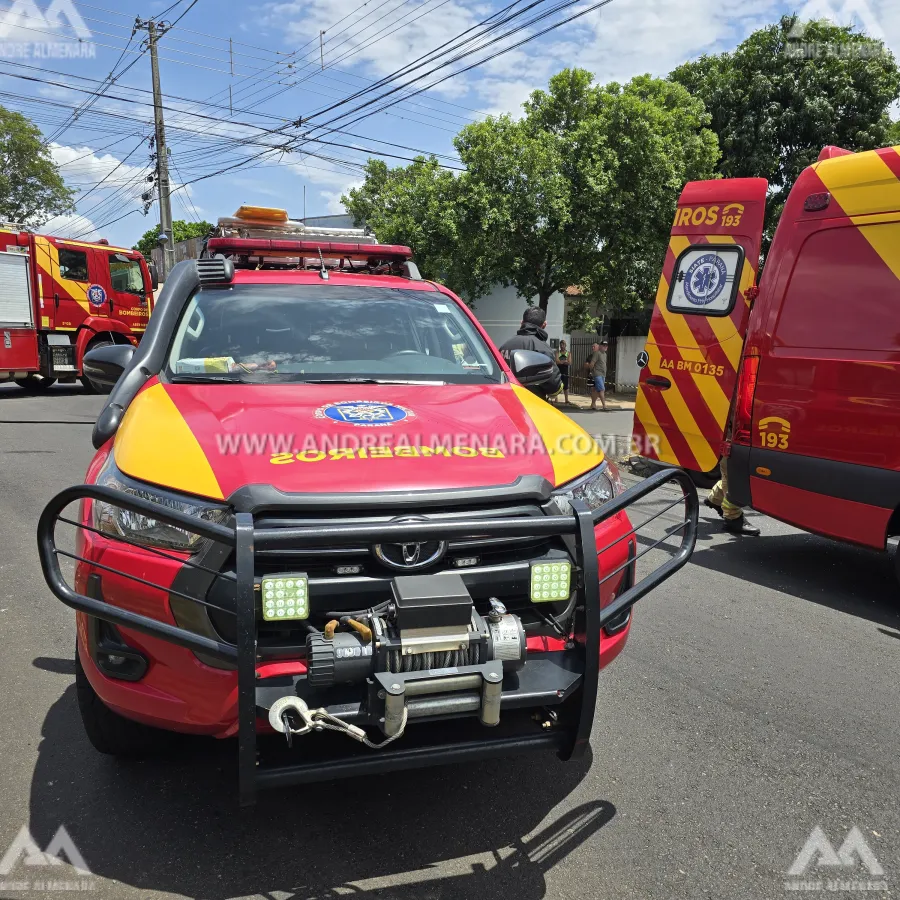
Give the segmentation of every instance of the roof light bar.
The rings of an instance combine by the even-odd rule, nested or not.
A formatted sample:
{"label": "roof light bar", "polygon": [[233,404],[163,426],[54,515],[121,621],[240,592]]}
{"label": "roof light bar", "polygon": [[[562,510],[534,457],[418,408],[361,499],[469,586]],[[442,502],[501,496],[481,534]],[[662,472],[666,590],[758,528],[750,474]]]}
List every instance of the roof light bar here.
{"label": "roof light bar", "polygon": [[229,253],[243,255],[262,255],[266,256],[283,255],[318,257],[320,253],[327,257],[334,257],[406,261],[411,259],[413,255],[410,248],[403,246],[325,241],[295,240],[280,238],[257,238],[215,237],[208,240],[207,249],[209,253]]}

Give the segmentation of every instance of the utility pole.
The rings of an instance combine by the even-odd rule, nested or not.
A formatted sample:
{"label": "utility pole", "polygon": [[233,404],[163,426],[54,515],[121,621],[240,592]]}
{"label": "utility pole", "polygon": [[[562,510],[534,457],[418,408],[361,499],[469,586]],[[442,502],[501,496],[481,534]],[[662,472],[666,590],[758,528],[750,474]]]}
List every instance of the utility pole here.
{"label": "utility pole", "polygon": [[160,27],[155,20],[138,20],[135,27],[146,30],[149,36],[155,128],[156,166],[156,179],[160,211],[160,237],[166,236],[167,240],[160,242],[163,260],[162,274],[164,278],[174,265],[174,236],[172,232],[172,219],[167,147],[166,143],[162,97],[160,83],[157,48],[158,39],[165,33],[165,26]]}

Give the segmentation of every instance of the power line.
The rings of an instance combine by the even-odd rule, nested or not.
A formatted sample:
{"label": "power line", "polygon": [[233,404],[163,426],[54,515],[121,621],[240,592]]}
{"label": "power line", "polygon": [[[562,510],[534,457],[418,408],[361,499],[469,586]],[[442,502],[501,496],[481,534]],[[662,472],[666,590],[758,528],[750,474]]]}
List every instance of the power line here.
{"label": "power line", "polygon": [[[170,24],[169,23],[168,29],[174,28],[190,11],[196,4],[199,0],[192,0],[188,7]],[[178,4],[176,2],[173,6]],[[182,3],[182,0],[178,1]],[[171,9],[172,7],[168,8]]]}

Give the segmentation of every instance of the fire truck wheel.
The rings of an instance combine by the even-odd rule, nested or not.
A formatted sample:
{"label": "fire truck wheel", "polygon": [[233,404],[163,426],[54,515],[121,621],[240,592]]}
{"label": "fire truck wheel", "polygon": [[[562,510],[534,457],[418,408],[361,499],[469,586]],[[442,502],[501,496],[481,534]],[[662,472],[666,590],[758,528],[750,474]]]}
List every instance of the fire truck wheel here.
{"label": "fire truck wheel", "polygon": [[[80,380],[86,392],[90,394],[108,394],[111,389],[92,381],[87,375],[80,377]],[[108,346],[113,346],[115,342],[106,340],[94,340],[87,347],[88,351]]]}
{"label": "fire truck wheel", "polygon": [[46,390],[56,382],[57,378],[50,378],[41,376],[34,373],[30,373],[23,378],[19,378],[15,379],[15,383],[26,390],[40,392]]}
{"label": "fire truck wheel", "polygon": [[174,750],[181,736],[135,722],[119,715],[107,707],[98,697],[85,674],[76,648],[75,659],[77,700],[83,724],[91,745],[99,752],[116,757],[131,758],[159,755]]}

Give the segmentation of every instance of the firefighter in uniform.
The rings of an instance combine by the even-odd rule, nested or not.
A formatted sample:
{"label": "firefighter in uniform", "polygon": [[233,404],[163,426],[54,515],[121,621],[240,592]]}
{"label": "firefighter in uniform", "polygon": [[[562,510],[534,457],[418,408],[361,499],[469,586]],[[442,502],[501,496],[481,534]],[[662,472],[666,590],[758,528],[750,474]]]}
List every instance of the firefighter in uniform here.
{"label": "firefighter in uniform", "polygon": [[723,518],[723,527],[726,532],[739,535],[752,536],[760,536],[760,529],[746,521],[742,507],[731,502],[728,497],[728,476],[727,471],[728,459],[724,455],[720,461],[720,479],[710,492],[704,502],[706,506],[716,511],[719,516]]}

